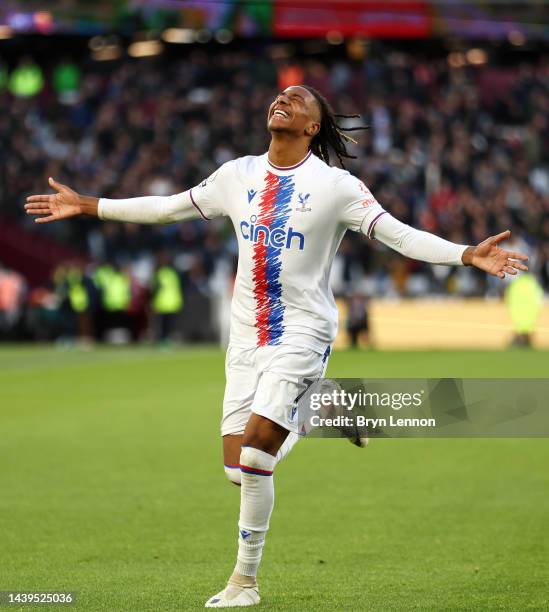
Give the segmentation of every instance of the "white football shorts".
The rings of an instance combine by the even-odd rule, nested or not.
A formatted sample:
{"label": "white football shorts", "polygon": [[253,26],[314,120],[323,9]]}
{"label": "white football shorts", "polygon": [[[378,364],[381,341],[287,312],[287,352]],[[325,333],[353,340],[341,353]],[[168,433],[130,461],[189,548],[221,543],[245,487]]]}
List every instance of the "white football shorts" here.
{"label": "white football shorts", "polygon": [[290,431],[298,433],[297,418],[297,399],[306,389],[303,383],[304,378],[314,379],[324,377],[331,348],[327,346],[326,351],[322,354],[312,350],[291,345],[283,345],[245,348],[230,345],[227,351],[225,365],[226,383],[221,424],[221,435],[242,434],[252,412],[267,418]]}

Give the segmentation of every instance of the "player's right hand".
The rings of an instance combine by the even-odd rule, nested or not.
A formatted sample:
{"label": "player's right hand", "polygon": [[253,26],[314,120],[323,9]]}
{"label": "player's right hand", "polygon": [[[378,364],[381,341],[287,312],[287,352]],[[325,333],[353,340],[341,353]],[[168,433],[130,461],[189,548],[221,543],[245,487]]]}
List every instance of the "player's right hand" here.
{"label": "player's right hand", "polygon": [[54,194],[42,195],[34,195],[27,197],[25,208],[27,214],[34,215],[41,215],[34,220],[37,223],[44,223],[69,218],[83,214],[82,205],[82,197],[76,192],[67,186],[59,183],[50,177],[48,181],[50,186],[58,192]]}

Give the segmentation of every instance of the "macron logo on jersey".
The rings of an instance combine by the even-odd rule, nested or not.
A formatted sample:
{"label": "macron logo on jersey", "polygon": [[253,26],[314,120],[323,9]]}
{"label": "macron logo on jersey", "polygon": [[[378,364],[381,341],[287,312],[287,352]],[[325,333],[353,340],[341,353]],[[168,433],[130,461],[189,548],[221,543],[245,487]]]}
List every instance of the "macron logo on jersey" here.
{"label": "macron logo on jersey", "polygon": [[364,193],[366,197],[364,201],[362,202],[363,206],[367,206],[372,205],[377,203],[377,201],[371,193],[364,183],[364,182],[360,181],[359,186],[362,192]]}
{"label": "macron logo on jersey", "polygon": [[297,247],[301,252],[304,248],[305,238],[303,234],[296,231],[291,227],[286,230],[284,227],[276,227],[272,229],[262,224],[256,224],[257,220],[257,215],[252,215],[249,222],[243,220],[240,224],[240,229],[242,237],[246,240],[255,243],[260,243],[266,246],[289,249]]}

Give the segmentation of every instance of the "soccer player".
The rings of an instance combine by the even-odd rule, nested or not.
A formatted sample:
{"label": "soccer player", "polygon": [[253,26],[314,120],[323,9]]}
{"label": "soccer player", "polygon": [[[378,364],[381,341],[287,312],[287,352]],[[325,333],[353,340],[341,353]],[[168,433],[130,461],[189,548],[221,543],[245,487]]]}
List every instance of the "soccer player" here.
{"label": "soccer player", "polygon": [[268,109],[267,124],[271,137],[268,153],[229,161],[196,187],[169,197],[142,197],[115,200],[83,196],[49,178],[49,183],[56,194],[29,196],[26,206],[27,213],[41,216],[35,220],[40,224],[87,213],[106,220],[142,223],[174,223],[197,218],[211,219],[223,215],[231,219],[239,242],[239,261],[232,305],[230,341],[226,358],[226,386],[221,424],[227,478],[241,486],[237,563],[226,587],[206,602],[206,607],[218,608],[256,605],[260,600],[256,578],[274,501],[273,471],[278,461],[285,456],[298,438],[295,399],[303,390],[299,379],[322,377],[336,333],[337,311],[329,285],[330,267],[339,244],[348,229],[378,240],[406,256],[434,264],[471,265],[501,278],[526,269],[524,254],[502,250],[498,244],[510,236],[509,230],[490,238],[475,247],[455,244],[405,225],[385,211],[362,182],[343,169],[328,166],[332,149],[343,168],[343,159],[351,157],[346,150],[346,137],[326,99],[309,86],[291,86],[278,95]]}

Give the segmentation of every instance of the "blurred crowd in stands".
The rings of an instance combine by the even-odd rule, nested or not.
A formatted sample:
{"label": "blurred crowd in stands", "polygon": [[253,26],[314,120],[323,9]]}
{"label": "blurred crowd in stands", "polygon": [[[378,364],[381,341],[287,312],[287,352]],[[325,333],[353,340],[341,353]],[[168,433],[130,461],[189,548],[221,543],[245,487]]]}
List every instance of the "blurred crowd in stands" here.
{"label": "blurred crowd in stands", "polygon": [[58,340],[62,343],[71,344],[77,339],[86,343],[104,341],[114,344],[125,344],[129,342],[147,342],[170,343],[174,341],[197,342],[215,342],[221,335],[212,309],[216,304],[209,292],[203,292],[193,281],[192,274],[181,274],[172,264],[168,252],[161,252],[156,259],[156,264],[149,283],[139,282],[130,266],[107,263],[92,264],[77,259],[63,262],[55,269],[51,283],[44,286],[30,287],[22,275],[12,269],[0,266],[0,340],[32,340],[45,341]]}
{"label": "blurred crowd in stands", "polygon": [[[294,82],[308,82],[326,95],[338,113],[360,113],[361,120],[346,120],[346,125],[365,124],[370,126],[349,149],[358,157],[348,163],[348,169],[365,181],[384,208],[405,222],[460,243],[475,244],[493,234],[511,228],[514,246],[530,255],[531,270],[546,293],[549,289],[549,55],[500,67],[493,64],[450,66],[446,58],[429,59],[397,51],[355,62],[335,60],[272,61],[245,51],[226,50],[212,58],[205,51],[192,49],[185,58],[168,61],[155,59],[71,66],[70,61],[62,64],[66,80],[63,88],[44,73],[43,88],[29,96],[0,88],[0,102],[5,110],[0,117],[2,214],[19,219],[24,228],[35,229],[21,211],[26,196],[46,190],[49,175],[83,193],[114,198],[156,194],[167,195],[193,187],[224,162],[241,155],[262,153],[267,149],[266,110],[277,91]],[[78,314],[70,296],[71,274],[82,275],[87,307],[82,311],[95,312],[94,333],[113,323],[107,307],[91,307],[104,299],[100,270],[108,268],[124,276],[129,300],[122,311],[131,312],[130,300],[146,302],[152,311],[161,262],[176,273],[185,296],[195,294],[211,300],[229,291],[238,249],[233,231],[226,219],[207,222],[200,220],[172,226],[152,227],[83,220],[39,226],[44,235],[79,249],[84,263],[61,264],[50,282],[59,301]],[[335,294],[348,297],[448,294],[465,296],[500,295],[503,284],[471,269],[435,267],[404,259],[374,241],[347,233],[335,262],[332,281]],[[137,320],[126,326],[136,335],[145,324]],[[77,325],[90,325],[79,315]]]}

